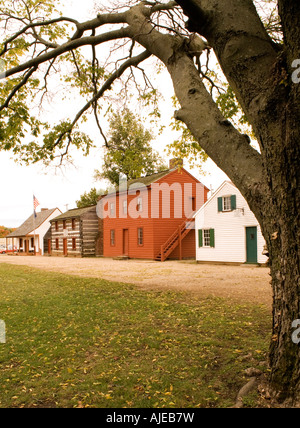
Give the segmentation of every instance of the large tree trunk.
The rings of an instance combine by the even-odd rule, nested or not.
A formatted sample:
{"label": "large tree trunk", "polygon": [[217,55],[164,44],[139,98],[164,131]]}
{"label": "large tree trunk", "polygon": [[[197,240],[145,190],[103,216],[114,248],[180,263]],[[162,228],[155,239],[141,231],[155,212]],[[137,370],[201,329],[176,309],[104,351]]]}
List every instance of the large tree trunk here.
{"label": "large tree trunk", "polygon": [[297,93],[300,89],[298,84],[298,88],[291,86],[289,96],[282,108],[280,124],[280,133],[275,144],[268,146],[264,153],[265,158],[268,163],[267,174],[271,198],[261,221],[266,231],[265,234],[270,252],[271,271],[273,292],[273,333],[270,351],[270,366],[271,370],[270,379],[272,389],[277,392],[280,400],[289,399],[300,402],[300,347],[291,340],[293,320],[300,319],[300,232],[299,228],[300,222],[299,218],[300,212],[300,188],[299,183],[300,171],[300,128],[299,100]]}
{"label": "large tree trunk", "polygon": [[[300,58],[299,45],[300,38],[299,5],[290,0],[279,0],[285,37],[285,50],[273,43],[265,31],[251,0],[238,0],[234,2],[227,0],[177,0],[190,18],[189,28],[204,36],[213,47],[226,76],[253,127],[260,146],[260,161],[256,161],[254,155],[252,164],[258,167],[256,175],[250,168],[251,163],[247,162],[248,166],[244,171],[239,167],[243,164],[237,159],[242,153],[236,152],[236,162],[240,164],[235,169],[233,164],[225,166],[221,155],[228,154],[228,148],[223,151],[221,144],[217,152],[208,133],[199,132],[199,120],[207,120],[201,109],[193,105],[189,109],[191,113],[188,118],[187,107],[179,114],[211,157],[227,174],[242,192],[260,224],[269,249],[273,296],[273,329],[269,356],[270,364],[270,383],[271,389],[278,400],[294,404],[300,401],[300,347],[292,341],[292,322],[300,317],[300,234],[299,228],[300,198],[299,174],[300,158],[299,148],[300,136],[300,85],[293,84],[291,78],[292,71],[290,67],[293,59]],[[188,102],[181,95],[181,106],[187,106]],[[214,108],[210,107],[209,112],[210,118],[214,113]],[[221,137],[227,146],[229,141]],[[196,112],[199,113],[197,125]],[[205,136],[211,141],[206,143]],[[191,95],[189,102],[193,101]]]}

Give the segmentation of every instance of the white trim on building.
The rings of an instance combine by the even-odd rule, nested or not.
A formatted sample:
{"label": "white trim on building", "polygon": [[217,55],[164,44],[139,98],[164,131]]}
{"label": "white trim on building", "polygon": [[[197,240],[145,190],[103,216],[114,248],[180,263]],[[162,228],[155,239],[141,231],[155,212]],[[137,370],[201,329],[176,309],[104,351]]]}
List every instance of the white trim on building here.
{"label": "white trim on building", "polygon": [[240,192],[231,182],[225,181],[195,215],[196,247],[196,260],[200,262],[246,263],[261,264],[265,264],[269,258],[262,254],[265,243],[258,221]]}

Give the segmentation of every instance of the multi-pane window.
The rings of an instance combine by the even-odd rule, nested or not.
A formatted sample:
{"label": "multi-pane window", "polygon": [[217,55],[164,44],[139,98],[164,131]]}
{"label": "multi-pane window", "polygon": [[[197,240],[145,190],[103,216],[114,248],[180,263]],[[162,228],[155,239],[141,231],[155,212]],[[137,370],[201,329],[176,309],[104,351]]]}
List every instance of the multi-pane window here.
{"label": "multi-pane window", "polygon": [[143,203],[142,198],[139,197],[137,201],[137,211],[140,212],[142,211],[143,207]]}
{"label": "multi-pane window", "polygon": [[76,238],[72,238],[72,250],[76,250]]}
{"label": "multi-pane window", "polygon": [[66,220],[63,220],[63,229],[66,229]]}
{"label": "multi-pane window", "polygon": [[72,230],[75,230],[76,228],[76,221],[74,217],[72,220]]}
{"label": "multi-pane window", "polygon": [[111,230],[110,233],[110,238],[111,246],[115,246],[115,230]]}
{"label": "multi-pane window", "polygon": [[231,211],[231,196],[226,196],[224,197],[223,198],[223,211]]}
{"label": "multi-pane window", "polygon": [[56,250],[59,250],[59,239],[56,239],[55,242],[55,246]]}
{"label": "multi-pane window", "polygon": [[218,212],[228,212],[236,210],[237,202],[237,200],[236,195],[228,195],[226,196],[218,197]]}
{"label": "multi-pane window", "polygon": [[110,203],[110,216],[113,217],[115,216],[115,203],[111,202],[113,203]]}
{"label": "multi-pane window", "polygon": [[126,215],[127,215],[128,209],[128,207],[127,200],[124,200],[123,203],[123,214]]}
{"label": "multi-pane window", "polygon": [[198,244],[199,248],[203,247],[207,247],[214,248],[215,246],[215,230],[213,229],[199,229],[198,232]]}
{"label": "multi-pane window", "polygon": [[205,229],[204,231],[203,229],[203,246],[206,247],[210,247],[211,245],[210,246],[211,240],[210,235],[210,231],[209,229]]}
{"label": "multi-pane window", "polygon": [[141,246],[144,244],[143,228],[138,228],[138,245]]}
{"label": "multi-pane window", "polygon": [[58,231],[59,227],[58,226],[58,221],[56,221],[55,224],[55,231]]}

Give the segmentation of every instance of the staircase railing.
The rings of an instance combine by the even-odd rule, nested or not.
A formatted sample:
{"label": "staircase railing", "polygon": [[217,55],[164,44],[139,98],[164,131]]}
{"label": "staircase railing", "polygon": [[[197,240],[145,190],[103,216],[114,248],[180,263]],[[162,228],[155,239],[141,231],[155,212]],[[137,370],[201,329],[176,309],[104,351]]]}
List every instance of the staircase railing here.
{"label": "staircase railing", "polygon": [[[183,222],[174,232],[162,246],[160,252],[156,258],[156,260],[160,260],[160,261],[164,262],[171,253],[180,243],[184,238],[190,231],[190,230],[195,228],[193,227],[195,219],[193,217],[192,219],[188,219]],[[180,260],[181,258],[181,253],[180,255]]]}

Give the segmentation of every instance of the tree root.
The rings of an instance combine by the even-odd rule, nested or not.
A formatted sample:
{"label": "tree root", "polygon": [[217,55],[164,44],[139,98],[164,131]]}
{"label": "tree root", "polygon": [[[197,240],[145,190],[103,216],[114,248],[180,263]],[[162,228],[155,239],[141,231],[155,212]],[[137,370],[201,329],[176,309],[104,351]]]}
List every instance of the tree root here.
{"label": "tree root", "polygon": [[250,391],[254,389],[258,384],[258,380],[257,377],[252,377],[247,384],[242,387],[239,392],[237,396],[236,402],[234,406],[231,408],[242,408],[243,406],[243,398],[247,395],[248,395]]}

